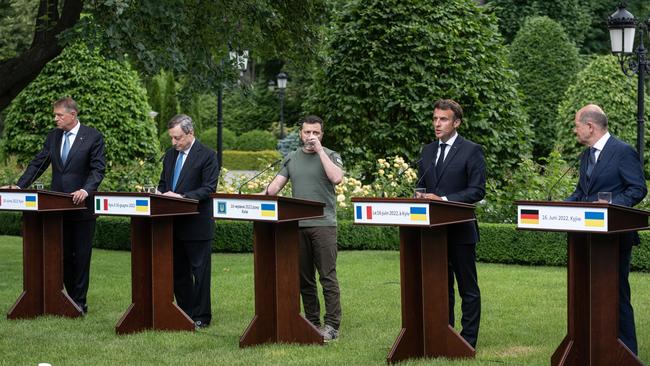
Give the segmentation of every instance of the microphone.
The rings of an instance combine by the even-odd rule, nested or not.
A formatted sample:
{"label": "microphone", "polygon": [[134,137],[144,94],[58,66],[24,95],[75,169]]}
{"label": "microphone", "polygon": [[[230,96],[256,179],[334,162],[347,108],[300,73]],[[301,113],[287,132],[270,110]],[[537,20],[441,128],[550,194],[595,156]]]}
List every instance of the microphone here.
{"label": "microphone", "polygon": [[[266,195],[268,195],[268,189],[270,185],[273,181],[278,175],[281,170],[288,165],[288,164],[291,160],[291,158],[289,158],[283,163],[281,168],[274,176],[269,182],[266,186],[265,190],[262,192]],[[278,193],[280,192],[276,192],[276,194]]]}
{"label": "microphone", "polygon": [[[32,180],[25,186],[27,187],[21,187],[16,184],[16,186],[20,189],[25,189],[31,186],[42,173],[43,172],[39,173],[47,161],[48,165],[51,160],[48,151],[48,153],[38,167],[33,176],[33,180],[29,179]],[[21,175],[20,177],[22,178],[22,176],[26,174],[29,169],[31,165],[31,162],[25,169]]]}
{"label": "microphone", "polygon": [[282,161],[282,159],[278,159],[278,160],[274,162],[264,169],[255,175],[251,178],[242,183],[238,188],[238,194],[241,194],[241,190],[243,186],[244,186],[255,179],[262,174]]}
{"label": "microphone", "polygon": [[417,188],[424,178],[430,169],[434,166],[435,166],[434,161],[436,159],[432,159],[431,163],[430,164],[425,170],[422,175],[418,180],[416,183],[415,187]]}
{"label": "microphone", "polygon": [[578,162],[582,159],[575,159],[573,163],[566,169],[560,177],[561,178],[557,179],[547,192],[547,201],[552,201],[552,192],[554,189],[570,170],[573,170]]}

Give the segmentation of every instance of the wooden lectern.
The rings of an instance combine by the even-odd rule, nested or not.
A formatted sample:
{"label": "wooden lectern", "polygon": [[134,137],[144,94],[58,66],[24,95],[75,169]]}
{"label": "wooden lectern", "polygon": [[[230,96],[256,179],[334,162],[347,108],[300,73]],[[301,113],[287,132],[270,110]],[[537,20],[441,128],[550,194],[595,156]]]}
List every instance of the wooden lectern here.
{"label": "wooden lectern", "polygon": [[388,363],[396,363],[410,358],[425,357],[470,358],[475,357],[475,350],[449,324],[448,264],[447,253],[447,225],[457,223],[475,221],[474,205],[463,203],[414,198],[351,198],[354,205],[354,224],[398,226],[400,235],[400,268],[401,284],[402,328],[387,357]]}
{"label": "wooden lectern", "polygon": [[95,213],[99,215],[131,216],[132,297],[132,303],[116,325],[116,333],[121,334],[133,333],[149,329],[162,330],[179,330],[194,331],[194,321],[174,303],[173,284],[173,216],[197,214],[198,200],[175,198],[158,194],[140,193],[116,193],[98,192],[94,198]]}
{"label": "wooden lectern", "polygon": [[0,211],[23,211],[23,222],[22,226],[23,240],[23,292],[9,311],[7,315],[7,319],[34,318],[41,315],[56,315],[68,317],[78,317],[82,315],[82,311],[63,289],[63,235],[62,226],[64,213],[68,211],[86,209],[84,205],[78,206],[73,204],[71,194],[39,190],[22,190],[0,189]]}
{"label": "wooden lectern", "polygon": [[255,316],[240,338],[240,348],[266,343],[286,343],[323,344],[323,338],[318,329],[300,314],[299,269],[299,220],[323,217],[324,203],[277,196],[221,194],[213,194],[214,216],[218,219],[246,220],[254,222],[254,260]]}
{"label": "wooden lectern", "polygon": [[552,356],[551,365],[613,365],[622,366],[643,364],[623,343],[618,337],[619,259],[619,233],[648,229],[648,212],[627,207],[603,203],[528,201],[517,201],[518,211],[518,229],[568,232],[568,255],[567,259],[568,279],[568,330],[567,334]]}

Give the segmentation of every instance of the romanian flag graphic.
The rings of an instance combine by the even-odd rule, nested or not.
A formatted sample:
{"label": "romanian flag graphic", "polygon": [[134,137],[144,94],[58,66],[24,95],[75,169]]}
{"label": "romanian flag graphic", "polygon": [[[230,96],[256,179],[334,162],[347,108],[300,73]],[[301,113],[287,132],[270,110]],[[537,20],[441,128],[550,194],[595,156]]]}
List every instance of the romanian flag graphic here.
{"label": "romanian flag graphic", "polygon": [[269,204],[261,204],[261,215],[265,217],[274,217],[276,213],[276,205],[271,203],[267,203]]}
{"label": "romanian flag graphic", "polygon": [[426,207],[411,207],[410,210],[410,219],[413,221],[426,221],[426,211],[427,211]]}
{"label": "romanian flag graphic", "polygon": [[28,207],[36,207],[36,196],[34,195],[27,195],[25,198],[25,206]]}
{"label": "romanian flag graphic", "polygon": [[147,212],[148,210],[149,204],[148,200],[136,200],[136,211],[139,212]]}
{"label": "romanian flag graphic", "polygon": [[604,227],[605,223],[605,213],[603,212],[591,212],[587,211],[586,213],[585,211],[585,225],[588,227]]}
{"label": "romanian flag graphic", "polygon": [[[356,206],[356,219],[361,220],[363,219],[363,210],[362,206]],[[371,220],[372,218],[372,206],[365,206],[366,215],[366,219]]]}
{"label": "romanian flag graphic", "polygon": [[539,224],[539,210],[528,210],[522,209],[520,213],[520,222],[523,224]]}

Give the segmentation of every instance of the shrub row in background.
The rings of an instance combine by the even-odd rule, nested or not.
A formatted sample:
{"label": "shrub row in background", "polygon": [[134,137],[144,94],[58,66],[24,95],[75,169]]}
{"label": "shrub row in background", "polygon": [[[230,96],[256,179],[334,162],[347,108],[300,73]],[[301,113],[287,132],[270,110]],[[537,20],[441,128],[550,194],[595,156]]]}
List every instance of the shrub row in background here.
{"label": "shrub row in background", "polygon": [[[486,224],[480,224],[481,241],[477,247],[477,256],[479,261],[492,263],[561,266],[566,264],[566,234],[528,231],[518,231],[513,224]],[[398,229],[394,227],[372,226],[356,226],[348,221],[340,221],[338,228],[339,248],[343,250],[397,250],[399,246]],[[241,221],[217,221],[216,238],[213,248],[213,252],[222,252],[239,253],[252,251],[252,223]],[[128,218],[118,217],[99,217],[97,226],[94,247],[115,250],[130,250],[130,222]],[[650,271],[650,231],[640,232],[642,244],[633,250],[632,266],[634,270]],[[21,227],[20,214],[0,213],[0,235],[20,235]]]}
{"label": "shrub row in background", "polygon": [[223,168],[230,170],[260,170],[266,168],[271,163],[281,158],[281,154],[276,150],[252,151],[223,150]]}

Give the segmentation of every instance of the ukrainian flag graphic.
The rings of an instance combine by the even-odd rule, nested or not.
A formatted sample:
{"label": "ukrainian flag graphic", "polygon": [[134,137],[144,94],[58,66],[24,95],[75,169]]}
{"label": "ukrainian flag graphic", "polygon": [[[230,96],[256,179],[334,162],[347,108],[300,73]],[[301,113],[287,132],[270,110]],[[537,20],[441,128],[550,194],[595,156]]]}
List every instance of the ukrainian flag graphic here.
{"label": "ukrainian flag graphic", "polygon": [[276,205],[274,204],[261,204],[261,215],[265,217],[274,217],[276,212]]}
{"label": "ukrainian flag graphic", "polygon": [[25,206],[28,207],[36,207],[36,196],[32,195],[27,195],[25,198]]}
{"label": "ukrainian flag graphic", "polygon": [[605,219],[605,213],[603,212],[591,212],[587,211],[586,213],[585,211],[585,226],[590,227],[604,227],[605,222],[604,217]]}
{"label": "ukrainian flag graphic", "polygon": [[136,211],[139,212],[147,212],[148,210],[149,203],[148,200],[136,200]]}
{"label": "ukrainian flag graphic", "polygon": [[413,221],[426,221],[426,215],[427,211],[426,207],[411,207],[410,210],[410,219]]}

